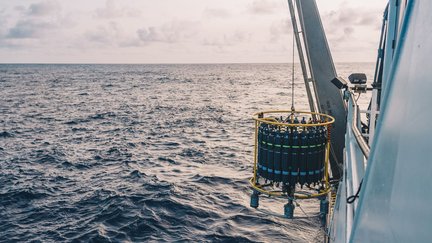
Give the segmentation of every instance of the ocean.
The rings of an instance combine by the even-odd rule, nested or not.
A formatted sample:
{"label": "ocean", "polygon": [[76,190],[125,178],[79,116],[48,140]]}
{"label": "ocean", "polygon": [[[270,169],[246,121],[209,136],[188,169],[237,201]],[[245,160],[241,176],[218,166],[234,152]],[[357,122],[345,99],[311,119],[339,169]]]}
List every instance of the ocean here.
{"label": "ocean", "polygon": [[[130,65],[48,64],[0,64],[0,242],[250,242],[322,242],[323,233],[317,215],[320,203],[315,200],[301,201],[295,212],[296,220],[282,218],[284,200],[261,197],[259,210],[249,207],[250,190],[248,180],[252,174],[253,139],[254,125],[251,115],[260,110],[287,109],[291,108],[291,69],[289,64],[212,64]],[[365,72],[369,79],[373,78],[374,63],[341,63],[336,65],[340,76],[346,77],[352,72]],[[296,66],[295,77],[295,108],[301,111],[308,108],[300,68]],[[366,95],[361,102],[367,104]]]}

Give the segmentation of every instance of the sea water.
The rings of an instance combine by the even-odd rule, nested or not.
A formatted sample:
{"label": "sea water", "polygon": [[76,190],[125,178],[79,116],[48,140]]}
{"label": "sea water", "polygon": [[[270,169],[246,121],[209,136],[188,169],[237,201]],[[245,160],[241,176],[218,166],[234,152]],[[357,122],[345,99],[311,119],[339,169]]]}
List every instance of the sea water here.
{"label": "sea water", "polygon": [[[106,242],[180,241],[201,242],[321,242],[323,235],[318,218],[319,202],[315,200],[300,201],[295,213],[297,219],[289,220],[282,217],[284,200],[262,197],[260,210],[250,209],[248,180],[252,174],[253,139],[254,125],[251,115],[260,110],[287,109],[291,108],[291,66],[287,64],[201,64],[163,65],[70,65],[0,64],[0,242],[32,241],[53,242],[85,241]],[[365,72],[371,80],[373,73],[373,63],[346,63],[336,65],[340,76],[346,77],[352,72]],[[300,67],[295,66],[295,108],[302,111],[308,108]]]}

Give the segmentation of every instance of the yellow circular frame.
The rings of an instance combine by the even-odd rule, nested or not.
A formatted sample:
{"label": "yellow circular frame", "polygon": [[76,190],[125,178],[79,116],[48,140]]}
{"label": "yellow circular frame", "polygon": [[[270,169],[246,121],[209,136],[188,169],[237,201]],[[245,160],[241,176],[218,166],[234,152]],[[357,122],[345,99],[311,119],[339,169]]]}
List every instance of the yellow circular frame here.
{"label": "yellow circular frame", "polygon": [[[258,128],[261,123],[283,127],[309,127],[326,126],[328,129],[328,133],[330,130],[330,126],[334,123],[335,119],[331,116],[325,114],[314,112],[301,111],[281,110],[271,110],[269,111],[264,111],[255,113],[253,117],[255,121],[255,136],[254,159],[254,173],[253,177],[249,181],[250,185],[252,189],[266,195],[286,198],[288,196],[279,191],[270,190],[266,190],[263,185],[257,185],[257,155],[258,133]],[[273,118],[269,118],[259,117],[260,115],[264,116],[266,114],[283,114],[281,113],[291,114],[289,115],[300,114],[305,114],[315,116],[324,117],[325,121],[311,124],[304,124],[300,123],[296,124],[290,123],[285,123],[279,122]],[[331,189],[329,181],[329,165],[330,143],[330,136],[328,136],[327,141],[325,157],[325,164],[324,189],[317,193],[308,195],[296,193],[294,195],[294,199],[304,199],[317,198],[325,195],[329,193]]]}

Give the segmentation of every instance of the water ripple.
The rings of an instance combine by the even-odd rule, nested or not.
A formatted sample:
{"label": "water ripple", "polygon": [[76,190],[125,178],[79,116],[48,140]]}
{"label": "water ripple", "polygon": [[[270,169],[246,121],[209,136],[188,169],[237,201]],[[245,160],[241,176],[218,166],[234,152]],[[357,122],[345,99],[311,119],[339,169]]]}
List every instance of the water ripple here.
{"label": "water ripple", "polygon": [[[310,242],[316,240],[318,220],[312,218],[289,221],[273,215],[282,214],[283,202],[273,199],[262,200],[263,208],[270,210],[273,214],[251,209],[248,205],[250,192],[247,181],[251,173],[253,123],[249,117],[258,110],[279,109],[287,108],[290,94],[288,64],[168,65],[14,65],[0,64],[0,172],[0,242],[160,242],[287,242],[291,241]],[[297,109],[307,108],[300,72],[296,72],[300,97],[296,102]],[[372,74],[373,64],[344,65],[346,71],[368,69]],[[318,211],[317,202],[302,202],[302,208],[311,213]]]}

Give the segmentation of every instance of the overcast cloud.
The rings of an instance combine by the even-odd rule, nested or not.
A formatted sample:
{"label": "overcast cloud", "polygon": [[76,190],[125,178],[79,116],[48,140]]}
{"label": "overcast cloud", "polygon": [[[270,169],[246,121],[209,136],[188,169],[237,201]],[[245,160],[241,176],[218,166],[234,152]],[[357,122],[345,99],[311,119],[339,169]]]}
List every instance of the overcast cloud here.
{"label": "overcast cloud", "polygon": [[[72,1],[60,0],[16,0],[0,2],[0,58],[3,63],[17,62],[60,63],[186,63],[249,62],[289,62],[292,51],[292,29],[286,0],[180,0],[148,1],[134,0],[76,0]],[[362,1],[348,0],[317,0],[334,58],[338,62],[374,61],[376,52],[383,9],[385,5],[385,0],[366,0]]]}

